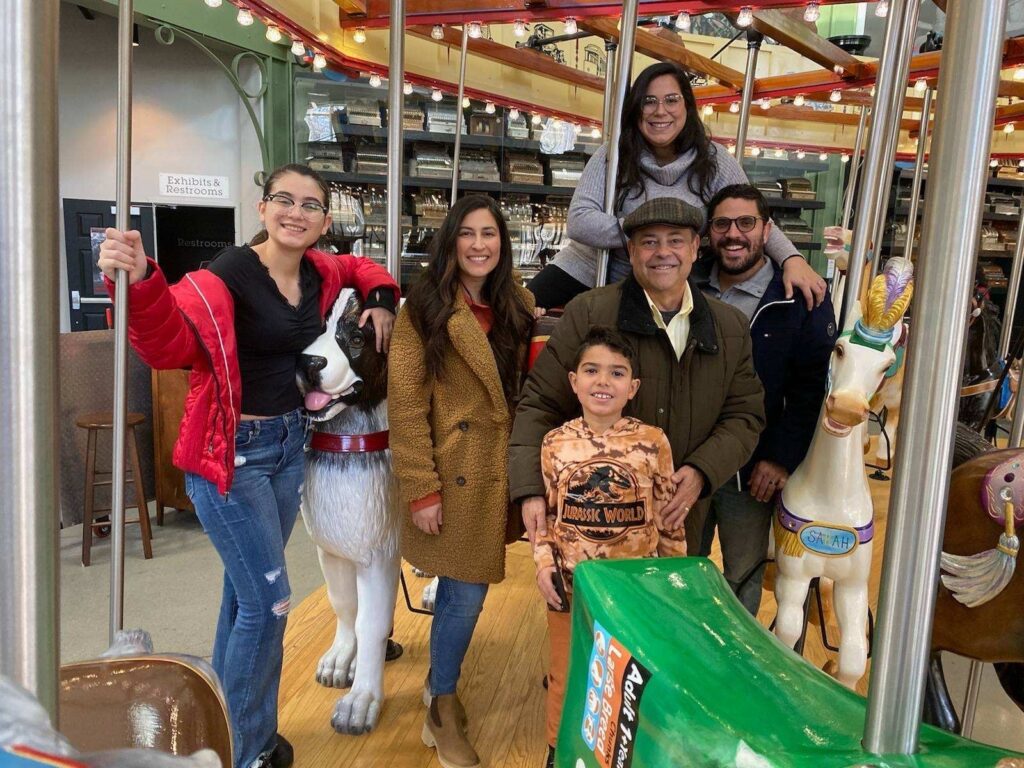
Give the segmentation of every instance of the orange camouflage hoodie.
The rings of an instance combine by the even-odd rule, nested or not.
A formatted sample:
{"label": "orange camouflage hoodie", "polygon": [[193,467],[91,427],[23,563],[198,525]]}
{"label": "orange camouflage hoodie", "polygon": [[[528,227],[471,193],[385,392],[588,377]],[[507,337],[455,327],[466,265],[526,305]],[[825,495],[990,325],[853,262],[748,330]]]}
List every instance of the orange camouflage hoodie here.
{"label": "orange camouflage hoodie", "polygon": [[538,537],[534,550],[534,558],[538,568],[559,565],[567,589],[571,589],[571,576],[577,563],[584,560],[686,555],[685,530],[667,531],[663,526],[660,512],[676,490],[672,481],[673,465],[669,440],[662,430],[633,418],[621,418],[610,430],[596,435],[580,417],[547,433],[541,445],[541,464],[548,510],[546,536]]}

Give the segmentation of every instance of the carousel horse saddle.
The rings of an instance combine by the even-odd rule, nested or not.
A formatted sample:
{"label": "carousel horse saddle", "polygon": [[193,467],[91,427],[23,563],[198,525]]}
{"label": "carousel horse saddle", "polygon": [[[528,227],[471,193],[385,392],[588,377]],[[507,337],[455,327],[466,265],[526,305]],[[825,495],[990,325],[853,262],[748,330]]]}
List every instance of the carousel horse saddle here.
{"label": "carousel horse saddle", "polygon": [[1004,459],[987,471],[980,489],[981,505],[991,519],[1000,526],[1004,525],[1004,501],[1002,494],[1007,489],[1012,501],[1014,506],[1014,527],[1019,528],[1024,522],[1024,451],[1011,449],[997,452]]}

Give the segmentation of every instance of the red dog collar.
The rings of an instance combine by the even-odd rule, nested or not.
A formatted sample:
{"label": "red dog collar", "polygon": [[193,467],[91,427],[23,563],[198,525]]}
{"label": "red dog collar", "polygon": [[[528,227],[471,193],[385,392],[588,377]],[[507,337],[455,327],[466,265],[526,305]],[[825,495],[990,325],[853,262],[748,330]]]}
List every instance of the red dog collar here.
{"label": "red dog collar", "polygon": [[373,452],[389,449],[389,430],[378,432],[360,435],[341,435],[318,432],[313,432],[310,446],[314,450],[336,453],[350,453]]}

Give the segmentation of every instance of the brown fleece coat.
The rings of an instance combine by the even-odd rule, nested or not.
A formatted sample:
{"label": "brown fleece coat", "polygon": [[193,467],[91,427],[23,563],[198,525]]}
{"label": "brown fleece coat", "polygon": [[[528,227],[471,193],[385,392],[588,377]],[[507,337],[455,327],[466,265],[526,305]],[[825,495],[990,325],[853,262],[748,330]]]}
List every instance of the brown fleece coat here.
{"label": "brown fleece coat", "polygon": [[[398,479],[403,521],[401,549],[404,559],[425,571],[473,583],[499,583],[504,577],[505,545],[519,536],[519,513],[509,507],[507,456],[512,419],[488,339],[460,294],[458,304],[447,325],[452,344],[445,361],[443,382],[427,376],[423,344],[406,311],[400,312],[395,325],[389,354],[388,413],[394,472]],[[438,491],[442,499],[442,522],[440,535],[427,535],[413,524],[408,504]],[[520,289],[531,311],[534,298],[524,289]]]}
{"label": "brown fleece coat", "polygon": [[710,495],[732,477],[749,460],[764,424],[763,390],[754,370],[747,321],[737,309],[704,295],[690,285],[693,301],[689,340],[681,360],[677,359],[666,333],[656,325],[642,288],[632,275],[620,283],[586,292],[572,300],[537,360],[524,387],[511,440],[510,479],[511,497],[516,500],[545,494],[540,464],[540,445],[546,433],[577,415],[581,409],[566,377],[579,345],[592,326],[603,325],[616,328],[632,341],[637,353],[636,377],[642,382],[635,398],[627,405],[626,414],[663,430],[668,437],[677,469],[685,463],[698,469],[707,480],[702,499],[688,514],[685,524],[689,551],[698,552]]}

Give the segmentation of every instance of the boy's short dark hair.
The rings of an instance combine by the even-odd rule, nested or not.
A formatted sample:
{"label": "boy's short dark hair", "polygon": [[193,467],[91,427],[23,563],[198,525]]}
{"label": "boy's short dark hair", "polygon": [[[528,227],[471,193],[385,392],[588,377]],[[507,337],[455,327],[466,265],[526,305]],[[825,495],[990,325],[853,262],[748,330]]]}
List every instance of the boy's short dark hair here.
{"label": "boy's short dark hair", "polygon": [[586,351],[590,348],[597,346],[604,346],[625,357],[629,364],[631,372],[635,379],[638,366],[636,352],[631,342],[624,335],[610,327],[598,325],[590,329],[578,348],[572,364],[572,371],[577,370]]}
{"label": "boy's short dark hair", "polygon": [[722,188],[712,197],[708,204],[707,211],[708,222],[713,217],[716,207],[727,199],[737,198],[754,201],[758,209],[758,213],[765,222],[769,220],[770,214],[769,207],[763,194],[755,186],[748,184],[733,184]]}

